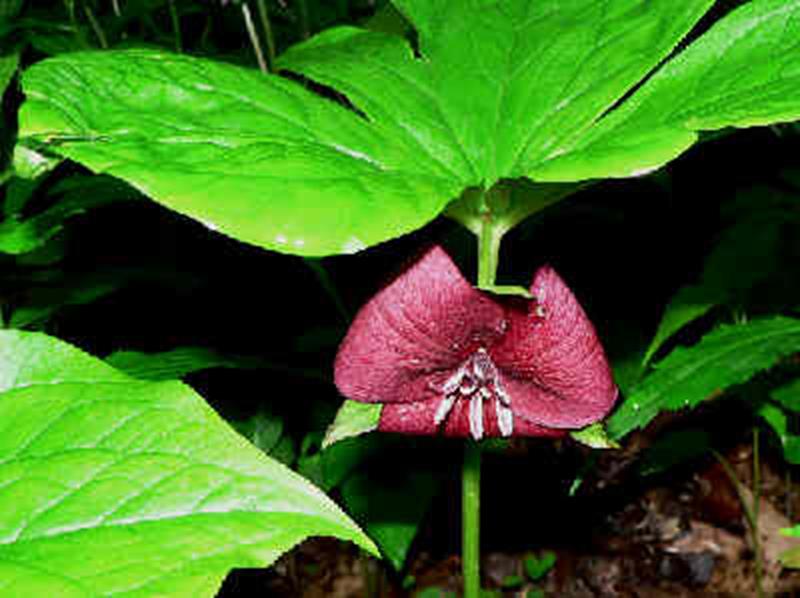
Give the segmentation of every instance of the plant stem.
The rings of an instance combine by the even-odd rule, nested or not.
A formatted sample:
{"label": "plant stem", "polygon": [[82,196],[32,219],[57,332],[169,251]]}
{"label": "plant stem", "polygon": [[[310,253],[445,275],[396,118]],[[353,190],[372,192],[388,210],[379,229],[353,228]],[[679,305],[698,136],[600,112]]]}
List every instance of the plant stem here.
{"label": "plant stem", "polygon": [[310,31],[308,19],[308,8],[305,0],[297,0],[297,7],[299,28],[299,32],[301,40],[309,39],[310,35]]}
{"label": "plant stem", "polygon": [[[481,445],[468,439],[465,448],[462,476],[462,568],[464,584],[464,598],[479,598],[480,592],[480,488],[481,466]],[[487,215],[481,225],[478,241],[478,287],[483,288],[492,287],[495,283],[498,264],[500,243],[503,232]]]}
{"label": "plant stem", "polygon": [[76,39],[81,46],[86,46],[87,44],[77,20],[75,8],[75,0],[64,0],[64,4],[70,21],[71,26],[75,35]]}
{"label": "plant stem", "polygon": [[272,29],[268,11],[265,0],[257,0],[257,5],[262,26],[264,30],[267,54],[267,66],[271,73],[274,69],[274,64],[276,51],[275,48],[274,35]]}
{"label": "plant stem", "polygon": [[765,595],[762,585],[763,573],[763,563],[760,540],[759,536],[758,523],[760,511],[761,485],[760,476],[760,467],[759,430],[757,426],[753,427],[753,509],[753,519],[755,523],[752,530],[755,555],[755,565],[756,587],[759,598]]}
{"label": "plant stem", "polygon": [[249,7],[245,1],[241,5],[247,31],[258,62],[259,68],[265,74],[269,72],[261,47],[257,33],[255,29]]}
{"label": "plant stem", "polygon": [[175,2],[175,0],[168,0],[168,6],[175,38],[175,44],[176,52],[181,53],[183,52],[182,34],[181,35],[180,21]]}
{"label": "plant stem", "polygon": [[478,443],[468,440],[465,447],[462,478],[462,568],[464,584],[464,598],[478,598],[480,594],[480,482],[481,466],[481,448]]}
{"label": "plant stem", "polygon": [[[742,485],[729,462],[716,450],[712,449],[712,453],[721,465],[726,475],[733,485],[741,504],[746,518],[755,555],[755,572],[757,597],[764,598],[764,594],[762,584],[762,560],[758,529],[758,521],[757,500],[755,491],[753,495],[753,504],[749,504],[742,489]],[[757,444],[758,436],[756,431],[754,434],[754,473],[757,466],[758,458]],[[754,484],[758,481],[754,475]]]}
{"label": "plant stem", "polygon": [[495,284],[499,258],[499,250],[503,232],[495,225],[490,221],[485,221],[481,227],[478,243],[478,288],[490,288]]}
{"label": "plant stem", "polygon": [[328,295],[345,323],[350,324],[352,317],[347,309],[343,300],[332,280],[328,272],[319,258],[302,258],[305,263],[312,271],[315,275],[319,283]]}
{"label": "plant stem", "polygon": [[90,7],[88,5],[84,5],[84,11],[89,22],[95,34],[102,49],[108,49],[108,44],[107,39],[103,30]]}

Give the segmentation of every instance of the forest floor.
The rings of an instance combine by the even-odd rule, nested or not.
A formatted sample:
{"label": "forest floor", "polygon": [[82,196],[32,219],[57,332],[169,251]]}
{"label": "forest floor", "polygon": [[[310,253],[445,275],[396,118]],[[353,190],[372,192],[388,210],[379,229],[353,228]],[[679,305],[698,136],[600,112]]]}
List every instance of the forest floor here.
{"label": "forest floor", "polygon": [[[543,541],[527,546],[512,541],[513,548],[503,550],[502,534],[493,533],[482,555],[483,588],[494,591],[486,595],[509,597],[609,598],[758,597],[755,550],[744,503],[753,508],[754,452],[752,429],[745,426],[737,431],[738,438],[717,453],[740,481],[734,485],[721,460],[710,455],[644,480],[628,471],[637,454],[650,444],[660,428],[658,424],[628,437],[621,450],[602,452],[583,488],[584,500],[575,509],[591,511],[594,504],[601,515],[587,520],[584,513],[563,513],[559,516],[593,522],[563,534],[543,533]],[[405,571],[399,575],[383,562],[364,556],[352,545],[326,538],[312,538],[285,555],[270,570],[237,572],[229,577],[220,596],[262,596],[312,598],[340,598],[459,597],[461,584],[457,537],[438,543],[441,516],[429,515],[409,555]],[[765,441],[766,432],[761,433],[758,474],[760,491],[757,522],[762,563],[761,581],[763,596],[800,596],[800,572],[782,568],[777,557],[800,542],[780,534],[779,529],[791,526],[800,510],[800,492],[780,454]],[[557,556],[554,568],[538,582],[525,581],[524,559],[547,549]],[[461,507],[441,499],[435,509],[454,511]],[[494,522],[492,510],[483,513],[484,530]],[[723,419],[715,425],[737,425]],[[449,519],[457,521],[457,511]]]}

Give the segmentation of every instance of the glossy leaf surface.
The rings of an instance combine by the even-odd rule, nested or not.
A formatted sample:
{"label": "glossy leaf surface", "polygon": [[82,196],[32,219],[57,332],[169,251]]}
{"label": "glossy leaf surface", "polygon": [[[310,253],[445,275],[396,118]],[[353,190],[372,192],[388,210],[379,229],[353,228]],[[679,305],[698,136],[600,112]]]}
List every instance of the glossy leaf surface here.
{"label": "glossy leaf surface", "polygon": [[71,346],[40,334],[4,331],[0,335],[0,595],[81,596],[212,596],[231,567],[264,567],[303,538],[313,534],[338,536],[373,551],[372,543],[329,499],[299,476],[266,457],[233,432],[189,387],[177,382],[138,382]]}
{"label": "glossy leaf surface", "polygon": [[800,350],[800,320],[782,317],[772,317],[734,326],[724,326],[710,333],[693,347],[676,349],[667,358],[655,365],[655,371],[634,387],[622,405],[608,421],[608,430],[612,437],[619,438],[633,430],[645,426],[661,411],[692,407],[731,386],[746,381],[755,374],[774,365],[781,357]]}
{"label": "glossy leaf surface", "polygon": [[561,148],[562,156],[534,171],[532,177],[547,180],[636,175],[657,168],[682,153],[697,140],[699,131],[717,130],[726,127],[745,127],[800,119],[800,96],[796,93],[800,86],[800,0],[754,0],[732,12],[661,69],[626,102],[571,145]]}
{"label": "glossy leaf surface", "polygon": [[[27,100],[20,115],[22,138],[47,144],[54,150],[93,169],[121,177],[161,203],[240,240],[289,253],[321,255],[354,251],[416,229],[435,217],[468,186],[490,186],[501,178],[535,175],[539,167],[560,155],[667,55],[709,7],[712,0],[662,0],[601,2],[597,0],[481,2],[468,0],[447,3],[405,0],[396,4],[418,30],[420,58],[400,36],[345,27],[329,30],[288,51],[277,64],[342,92],[355,110],[314,94],[296,81],[195,58],[145,50],[75,53],[46,60],[28,70],[23,80]],[[585,178],[579,168],[560,174],[563,181]]]}

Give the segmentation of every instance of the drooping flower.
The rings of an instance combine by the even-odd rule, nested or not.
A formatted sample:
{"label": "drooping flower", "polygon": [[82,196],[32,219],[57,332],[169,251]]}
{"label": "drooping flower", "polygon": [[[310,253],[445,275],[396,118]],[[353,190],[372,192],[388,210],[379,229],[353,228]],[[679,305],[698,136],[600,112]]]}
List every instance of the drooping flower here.
{"label": "drooping flower", "polygon": [[533,299],[498,297],[473,288],[462,276],[448,255],[438,246],[431,249],[374,296],[357,315],[338,352],[335,364],[335,382],[342,395],[358,401],[384,403],[378,429],[409,434],[485,437],[508,436],[559,436],[566,430],[584,427],[606,416],[618,394],[605,354],[590,321],[570,290],[550,266],[537,270],[530,288]]}

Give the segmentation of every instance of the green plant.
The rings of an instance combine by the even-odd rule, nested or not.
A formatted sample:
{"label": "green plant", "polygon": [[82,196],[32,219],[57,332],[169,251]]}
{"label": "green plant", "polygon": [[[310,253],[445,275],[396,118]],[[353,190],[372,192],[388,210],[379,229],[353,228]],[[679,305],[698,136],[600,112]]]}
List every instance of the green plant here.
{"label": "green plant", "polygon": [[[278,455],[321,486],[337,492],[398,568],[436,487],[428,471],[413,475],[425,495],[399,526],[387,526],[363,498],[370,492],[392,513],[389,497],[360,470],[372,452],[361,435],[378,427],[383,406],[344,403],[325,437],[318,421],[294,438],[271,411],[236,425],[263,453],[243,443],[190,389],[175,380],[213,365],[240,368],[254,363],[219,350],[161,348],[154,365],[113,355],[107,365],[50,336],[13,329],[37,329],[58,335],[66,306],[93,305],[124,287],[155,279],[189,290],[201,278],[154,266],[86,272],[72,270],[70,248],[80,244],[76,216],[125,201],[141,208],[143,195],[215,232],[257,247],[309,258],[360,252],[378,246],[400,263],[396,240],[445,215],[476,236],[477,287],[504,300],[530,300],[528,291],[497,282],[501,239],[570,196],[597,190],[599,178],[641,178],[675,159],[710,133],[800,119],[800,0],[752,0],[723,15],[710,0],[496,2],[397,0],[366,28],[347,24],[309,35],[350,11],[302,2],[292,9],[261,2],[221,8],[180,1],[109,3],[77,1],[4,5],[4,14],[21,16],[1,23],[0,87],[7,89],[21,69],[20,127],[3,130],[4,188],[0,251],[12,272],[3,306],[0,377],[7,381],[0,404],[6,439],[0,445],[2,500],[15,507],[1,510],[0,592],[94,595],[116,592],[209,595],[232,566],[265,566],[308,534],[333,534],[375,551],[369,539],[319,491],[265,455]],[[740,196],[698,281],[684,276],[652,337],[642,342],[628,329],[629,355],[611,357],[626,400],[607,423],[611,440],[620,440],[664,411],[695,407],[771,368],[793,379],[789,357],[800,349],[796,287],[776,284],[793,271],[785,237],[796,223],[797,176],[789,173],[781,192],[758,189]],[[753,403],[756,413],[776,431],[789,462],[797,451],[788,421],[796,406],[776,392]],[[249,14],[250,31],[261,31],[272,73],[256,71],[250,49],[229,50],[218,30],[248,35],[241,21]],[[468,529],[477,530],[478,452],[469,445],[465,480]],[[317,363],[312,368],[277,365],[265,369],[265,389],[282,373],[328,381]],[[123,573],[110,569],[109,546],[120,555],[130,523],[135,542]],[[468,596],[478,594],[476,533],[468,533]],[[248,272],[246,277],[269,279],[275,294],[301,294],[271,272]],[[741,239],[759,236],[763,255],[740,252]],[[329,291],[336,282],[319,262],[308,262]],[[204,561],[190,562],[196,545],[209,548]],[[283,508],[295,496],[305,507],[298,511]],[[299,330],[309,310],[290,315]],[[767,216],[741,216],[755,204]],[[706,13],[711,27],[694,29]],[[612,445],[595,429],[599,446]],[[262,334],[258,343],[282,342]],[[149,480],[155,495],[140,491]],[[268,519],[272,538],[261,535]],[[634,283],[619,294],[636,294]]]}

